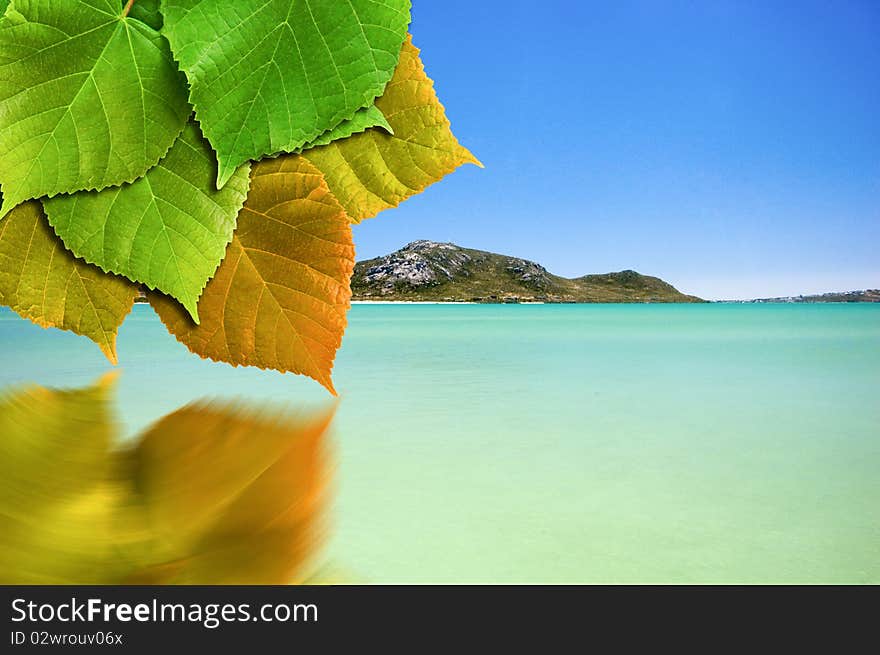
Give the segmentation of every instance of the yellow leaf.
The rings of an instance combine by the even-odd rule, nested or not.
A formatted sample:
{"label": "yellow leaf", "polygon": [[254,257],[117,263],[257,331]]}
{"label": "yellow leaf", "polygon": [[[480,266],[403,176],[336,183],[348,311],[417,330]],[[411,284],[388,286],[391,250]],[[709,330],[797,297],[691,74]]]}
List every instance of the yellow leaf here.
{"label": "yellow leaf", "polygon": [[150,301],[171,333],[199,356],[236,365],[247,365],[309,375],[335,394],[331,379],[333,361],[343,335],[351,293],[349,283],[354,266],[354,248],[349,221],[342,207],[330,192],[320,172],[300,156],[286,156],[262,161],[252,168],[250,192],[238,219],[238,226],[224,260],[199,300],[200,325],[196,325],[176,302],[159,294],[151,294]]}
{"label": "yellow leaf", "polygon": [[59,391],[36,387],[27,387],[4,395],[0,400],[0,562],[0,582],[7,584],[61,584],[86,580],[98,584],[111,583],[119,573],[120,560],[113,553],[113,504],[108,502],[109,453],[115,433],[108,402],[112,386],[108,377],[95,386],[75,391]]}
{"label": "yellow leaf", "polygon": [[117,363],[115,344],[118,329],[131,309],[138,291],[136,286],[123,278],[106,274],[97,268],[75,258],[65,249],[49,226],[38,202],[32,201],[16,206],[0,224],[0,304],[7,305],[22,316],[43,327],[55,327],[88,337],[99,346],[111,362]]}
{"label": "yellow leaf", "polygon": [[323,172],[328,185],[354,223],[372,217],[384,209],[396,206],[466,163],[483,166],[452,134],[449,121],[419,58],[419,51],[408,37],[403,46],[397,68],[383,95],[375,103],[385,116],[393,130],[393,134],[375,129],[305,151],[302,155]]}

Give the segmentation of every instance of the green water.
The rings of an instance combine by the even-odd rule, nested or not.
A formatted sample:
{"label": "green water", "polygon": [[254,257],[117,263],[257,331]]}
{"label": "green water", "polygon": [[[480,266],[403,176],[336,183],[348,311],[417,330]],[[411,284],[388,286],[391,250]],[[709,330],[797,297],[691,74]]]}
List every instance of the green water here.
{"label": "green water", "polygon": [[[557,306],[373,306],[355,305],[334,377],[342,398],[336,428],[339,465],[332,561],[366,582],[880,582],[880,306],[853,305]],[[168,335],[148,307],[138,306],[121,331],[119,346],[123,372],[119,389],[122,418],[129,433],[195,397],[224,395],[312,405],[329,399],[319,385],[297,377],[229,367],[196,359]],[[96,347],[74,335],[35,328],[4,309],[0,312],[1,384],[29,381],[64,386],[86,384],[108,368]]]}

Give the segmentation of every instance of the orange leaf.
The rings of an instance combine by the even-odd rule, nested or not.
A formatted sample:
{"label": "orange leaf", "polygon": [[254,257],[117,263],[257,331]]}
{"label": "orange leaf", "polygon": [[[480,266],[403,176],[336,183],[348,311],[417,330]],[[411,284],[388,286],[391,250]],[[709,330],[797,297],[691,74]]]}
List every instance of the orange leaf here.
{"label": "orange leaf", "polygon": [[166,583],[205,584],[272,584],[300,582],[308,575],[308,566],[324,534],[324,515],[329,477],[325,439],[334,411],[298,417],[279,415],[273,416],[233,407],[203,403],[183,408],[164,418],[147,431],[132,456],[135,466],[133,477],[154,534],[179,558],[153,567],[154,580]]}
{"label": "orange leaf", "polygon": [[349,284],[354,265],[354,248],[348,216],[328,188],[320,172],[300,156],[285,156],[256,163],[252,170],[250,192],[238,219],[238,228],[214,279],[208,284],[198,304],[201,323],[197,327],[179,305],[167,297],[152,293],[150,301],[171,333],[191,350],[200,356],[236,365],[247,365],[309,375],[335,394],[331,379],[332,365],[344,331],[351,293]]}

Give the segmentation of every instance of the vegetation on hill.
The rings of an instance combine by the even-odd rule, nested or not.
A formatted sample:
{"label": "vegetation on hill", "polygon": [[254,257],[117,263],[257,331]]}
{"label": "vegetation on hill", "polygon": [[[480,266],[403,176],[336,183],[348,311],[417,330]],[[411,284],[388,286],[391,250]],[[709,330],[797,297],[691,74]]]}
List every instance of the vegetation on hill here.
{"label": "vegetation on hill", "polygon": [[428,241],[416,241],[389,255],[357,263],[352,280],[353,300],[513,302],[704,302],[699,298],[684,294],[662,280],[629,270],[612,273],[587,275],[572,279],[553,275],[539,264],[523,259],[460,247],[454,244]]}

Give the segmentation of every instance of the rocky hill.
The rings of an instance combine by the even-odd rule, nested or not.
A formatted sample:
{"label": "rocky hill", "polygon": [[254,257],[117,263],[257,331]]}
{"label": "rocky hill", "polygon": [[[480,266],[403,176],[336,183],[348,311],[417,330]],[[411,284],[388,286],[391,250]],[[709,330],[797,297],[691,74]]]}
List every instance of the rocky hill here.
{"label": "rocky hill", "polygon": [[699,298],[683,294],[664,281],[629,270],[613,273],[588,275],[572,279],[555,276],[539,264],[523,259],[460,247],[454,244],[428,241],[416,241],[389,255],[357,263],[352,281],[354,300],[454,301],[499,302],[704,302]]}

